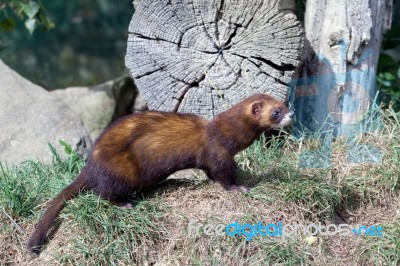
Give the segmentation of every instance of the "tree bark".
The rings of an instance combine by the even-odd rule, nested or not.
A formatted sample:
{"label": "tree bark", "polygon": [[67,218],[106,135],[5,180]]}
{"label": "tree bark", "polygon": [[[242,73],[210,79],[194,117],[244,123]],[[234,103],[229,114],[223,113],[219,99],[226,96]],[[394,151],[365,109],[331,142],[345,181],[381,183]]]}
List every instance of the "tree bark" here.
{"label": "tree bark", "polygon": [[303,49],[303,29],[293,14],[279,11],[279,0],[156,0],[135,1],[135,12],[130,23],[126,63],[142,96],[148,100],[150,109],[195,113],[210,118],[247,96],[256,92],[268,93],[283,101],[288,99],[288,85],[296,68],[300,62],[300,55]]}
{"label": "tree bark", "polygon": [[356,130],[357,124],[363,116],[370,109],[376,98],[377,91],[376,86],[376,72],[383,30],[391,26],[392,0],[307,0],[305,20],[306,44],[308,56],[301,68],[299,78],[292,82],[297,85],[293,96],[297,120],[297,128],[306,128],[312,132],[320,132],[333,131],[333,135],[350,135]]}

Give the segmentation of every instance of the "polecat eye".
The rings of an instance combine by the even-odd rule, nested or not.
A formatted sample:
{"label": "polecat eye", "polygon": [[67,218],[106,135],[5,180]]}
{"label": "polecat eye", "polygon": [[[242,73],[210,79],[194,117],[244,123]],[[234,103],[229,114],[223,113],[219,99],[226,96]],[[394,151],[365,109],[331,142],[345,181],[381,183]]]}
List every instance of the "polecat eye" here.
{"label": "polecat eye", "polygon": [[277,109],[273,111],[271,115],[273,115],[271,116],[275,118],[278,117],[280,115],[281,111],[280,109]]}

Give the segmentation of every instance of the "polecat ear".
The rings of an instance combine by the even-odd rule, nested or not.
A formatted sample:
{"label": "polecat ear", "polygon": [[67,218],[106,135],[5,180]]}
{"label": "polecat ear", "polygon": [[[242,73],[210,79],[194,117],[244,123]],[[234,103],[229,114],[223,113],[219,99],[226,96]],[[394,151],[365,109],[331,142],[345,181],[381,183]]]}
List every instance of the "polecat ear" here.
{"label": "polecat ear", "polygon": [[256,117],[258,117],[260,115],[262,108],[262,103],[261,101],[257,101],[251,104],[251,114],[255,116]]}

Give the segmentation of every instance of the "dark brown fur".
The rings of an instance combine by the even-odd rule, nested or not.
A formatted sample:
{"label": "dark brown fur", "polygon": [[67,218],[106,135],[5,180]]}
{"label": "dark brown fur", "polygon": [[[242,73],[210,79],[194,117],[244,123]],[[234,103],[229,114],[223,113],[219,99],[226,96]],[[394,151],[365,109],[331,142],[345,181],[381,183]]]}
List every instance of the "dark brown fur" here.
{"label": "dark brown fur", "polygon": [[176,171],[189,168],[196,168],[204,170],[209,178],[219,183],[227,190],[249,191],[247,187],[236,185],[236,164],[233,158],[235,154],[246,148],[264,131],[288,124],[290,119],[289,111],[285,105],[273,98],[265,94],[256,94],[238,103],[228,110],[218,115],[210,121],[191,114],[185,114],[149,111],[124,117],[111,125],[99,136],[84,168],[74,182],[67,187],[54,199],[50,202],[47,209],[28,242],[28,249],[33,252],[39,253],[46,239],[46,235],[63,208],[66,202],[85,189],[91,189],[100,196],[120,206],[132,207],[127,201],[134,191],[142,191],[160,182]]}

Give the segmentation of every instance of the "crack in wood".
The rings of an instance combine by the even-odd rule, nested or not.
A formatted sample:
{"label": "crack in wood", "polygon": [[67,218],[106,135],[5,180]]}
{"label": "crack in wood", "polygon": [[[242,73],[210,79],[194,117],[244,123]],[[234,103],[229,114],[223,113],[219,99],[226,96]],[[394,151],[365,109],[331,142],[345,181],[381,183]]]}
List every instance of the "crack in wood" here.
{"label": "crack in wood", "polygon": [[234,28],[233,32],[229,37],[227,41],[225,43],[221,44],[221,48],[224,50],[226,50],[230,49],[232,45],[231,43],[232,39],[236,36],[237,32],[237,29],[241,27],[241,25],[239,24],[233,24],[235,28]]}
{"label": "crack in wood", "polygon": [[152,74],[158,71],[163,70],[163,69],[161,66],[160,68],[152,70],[153,71],[149,71],[143,74],[134,76],[134,78],[140,79],[141,78],[145,76],[151,75]]}
{"label": "crack in wood", "polygon": [[154,38],[142,35],[143,34],[133,32],[129,32],[129,34],[131,34],[136,37],[147,40],[158,41],[164,41],[168,43],[176,44],[178,43],[161,38],[157,38],[159,37]]}
{"label": "crack in wood", "polygon": [[183,90],[183,91],[179,97],[174,99],[178,100],[177,101],[177,102],[174,106],[172,110],[172,112],[177,112],[184,97],[189,90],[194,87],[199,87],[200,82],[204,80],[206,76],[204,72],[197,80],[191,83],[187,84],[186,88],[185,86]]}
{"label": "crack in wood", "polygon": [[[209,33],[208,32],[205,24],[204,21],[202,14],[199,14],[200,19],[201,17],[201,21],[203,28],[204,32],[208,37],[210,41],[210,42],[214,44],[214,48],[217,48],[218,47],[213,40],[213,39]],[[193,12],[194,17],[196,13],[195,10],[194,2],[191,2],[192,12],[193,10]]]}
{"label": "crack in wood", "polygon": [[203,51],[195,50],[206,54],[220,54],[221,53],[220,49],[214,52],[207,51]]}
{"label": "crack in wood", "polygon": [[297,68],[291,64],[286,64],[278,65],[269,60],[262,57],[254,56],[252,56],[250,57],[258,60],[282,72],[289,71],[293,71]]}
{"label": "crack in wood", "polygon": [[233,74],[234,72],[235,76],[235,81],[229,86],[224,90],[226,90],[230,89],[239,79],[241,77],[241,73],[242,69],[240,67],[238,73],[235,72],[234,69],[225,58],[223,54],[221,56],[221,60],[224,61],[231,69]]}
{"label": "crack in wood", "polygon": [[178,101],[173,108],[172,111],[175,112],[179,109],[181,103],[184,97],[188,92],[191,88],[195,87],[199,87],[200,83],[204,80],[205,80],[207,71],[208,70],[212,68],[218,60],[219,57],[217,57],[215,61],[211,64],[210,65],[204,73],[195,81],[191,83],[186,83],[185,81],[174,78],[175,80],[188,84],[183,90],[179,98],[174,98]]}
{"label": "crack in wood", "polygon": [[[278,83],[286,86],[289,85],[284,82],[271,75],[260,68],[259,65],[252,61],[251,58],[255,58],[253,57],[248,58],[237,54],[234,54],[244,59],[246,59],[258,68],[261,73],[263,73],[277,82]],[[282,75],[283,77],[283,74]]]}
{"label": "crack in wood", "polygon": [[219,36],[219,28],[218,21],[222,19],[223,13],[221,12],[222,8],[223,10],[224,0],[221,0],[220,5],[220,6],[216,11],[214,23],[215,25],[215,37],[218,43],[217,46],[219,49],[221,46]]}

